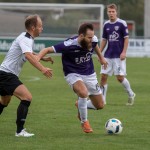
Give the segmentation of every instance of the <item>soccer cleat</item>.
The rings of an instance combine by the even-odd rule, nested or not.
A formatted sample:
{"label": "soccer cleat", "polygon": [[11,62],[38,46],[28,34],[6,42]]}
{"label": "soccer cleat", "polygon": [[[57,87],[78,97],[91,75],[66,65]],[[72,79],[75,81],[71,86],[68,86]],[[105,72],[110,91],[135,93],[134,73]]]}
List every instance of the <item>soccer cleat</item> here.
{"label": "soccer cleat", "polygon": [[[78,115],[77,116],[80,122],[81,120],[79,110],[78,111]],[[78,101],[76,101],[75,105],[77,108],[78,110]]]}
{"label": "soccer cleat", "polygon": [[135,93],[132,94],[134,95],[128,98],[128,103],[127,101],[126,105],[130,106],[134,104],[134,100],[136,95]]}
{"label": "soccer cleat", "polygon": [[33,133],[29,133],[25,130],[27,129],[23,129],[20,133],[16,133],[15,136],[18,137],[30,137],[35,135]]}
{"label": "soccer cleat", "polygon": [[90,126],[88,119],[86,122],[81,123],[81,126],[84,132],[87,133],[92,133],[93,131],[93,130]]}

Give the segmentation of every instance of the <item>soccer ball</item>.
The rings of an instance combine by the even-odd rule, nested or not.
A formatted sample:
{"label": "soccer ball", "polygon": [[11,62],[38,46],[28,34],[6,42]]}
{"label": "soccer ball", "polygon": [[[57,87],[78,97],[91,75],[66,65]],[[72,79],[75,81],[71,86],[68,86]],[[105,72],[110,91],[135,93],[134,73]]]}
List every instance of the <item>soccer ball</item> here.
{"label": "soccer ball", "polygon": [[105,127],[107,133],[110,134],[120,134],[122,132],[123,128],[121,121],[115,118],[111,118],[113,119],[110,119],[106,122]]}

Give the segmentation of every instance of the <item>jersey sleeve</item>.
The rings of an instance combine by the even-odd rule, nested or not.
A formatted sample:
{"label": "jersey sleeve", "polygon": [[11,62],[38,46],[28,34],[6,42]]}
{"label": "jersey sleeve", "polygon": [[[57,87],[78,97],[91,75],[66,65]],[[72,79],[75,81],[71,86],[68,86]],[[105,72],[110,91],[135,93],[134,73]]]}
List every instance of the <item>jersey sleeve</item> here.
{"label": "jersey sleeve", "polygon": [[93,48],[95,48],[98,43],[98,39],[97,36],[94,35],[93,40],[92,38]]}
{"label": "jersey sleeve", "polygon": [[25,38],[23,39],[19,42],[20,48],[21,46],[22,53],[31,52],[32,54],[33,50],[32,48],[33,44],[33,40]]}
{"label": "jersey sleeve", "polygon": [[124,38],[129,36],[128,28],[127,25],[126,21],[123,21],[122,28],[122,30]]}
{"label": "jersey sleeve", "polygon": [[68,40],[67,40],[58,44],[53,46],[55,52],[58,53],[65,53],[69,52],[72,42],[72,40],[70,39]]}
{"label": "jersey sleeve", "polygon": [[103,27],[103,31],[102,38],[104,39],[108,39],[106,29],[106,25],[105,23]]}

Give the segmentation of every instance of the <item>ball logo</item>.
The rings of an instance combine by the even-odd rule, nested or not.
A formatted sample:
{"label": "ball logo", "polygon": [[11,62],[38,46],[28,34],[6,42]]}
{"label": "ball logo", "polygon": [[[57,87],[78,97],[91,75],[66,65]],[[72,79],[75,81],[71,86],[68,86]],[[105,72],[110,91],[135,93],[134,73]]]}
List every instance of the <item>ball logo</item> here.
{"label": "ball logo", "polygon": [[115,118],[113,118],[109,119],[105,124],[105,127],[106,133],[111,134],[120,134],[122,132],[123,128],[121,121]]}

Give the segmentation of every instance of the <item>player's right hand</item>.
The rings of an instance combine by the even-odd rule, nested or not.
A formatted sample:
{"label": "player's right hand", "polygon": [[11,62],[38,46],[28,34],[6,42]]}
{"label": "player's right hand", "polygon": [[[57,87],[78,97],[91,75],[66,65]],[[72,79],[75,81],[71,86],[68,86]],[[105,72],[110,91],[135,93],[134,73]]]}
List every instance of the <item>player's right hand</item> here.
{"label": "player's right hand", "polygon": [[47,78],[51,78],[53,73],[52,74],[52,69],[48,68],[45,67],[42,71],[42,72]]}

